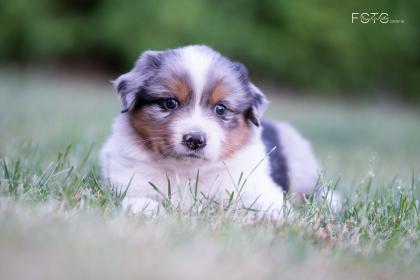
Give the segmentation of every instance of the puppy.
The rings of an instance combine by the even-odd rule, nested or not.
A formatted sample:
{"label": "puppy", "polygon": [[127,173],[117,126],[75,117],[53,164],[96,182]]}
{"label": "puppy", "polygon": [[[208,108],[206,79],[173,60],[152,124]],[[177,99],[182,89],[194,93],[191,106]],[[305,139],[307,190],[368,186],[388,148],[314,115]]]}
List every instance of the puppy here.
{"label": "puppy", "polygon": [[142,54],[131,71],[120,76],[114,83],[122,105],[122,112],[114,121],[111,135],[102,149],[101,156],[103,177],[122,192],[128,189],[122,206],[137,212],[147,209],[154,211],[168,191],[168,180],[171,185],[171,201],[187,209],[197,194],[215,198],[221,201],[228,199],[229,195],[240,196],[241,207],[249,207],[271,213],[280,213],[283,207],[283,192],[288,191],[299,194],[311,193],[318,179],[319,166],[309,143],[289,124],[260,121],[267,102],[266,97],[250,80],[246,68],[240,63],[232,61],[206,46],[188,46],[164,51],[147,51]]}

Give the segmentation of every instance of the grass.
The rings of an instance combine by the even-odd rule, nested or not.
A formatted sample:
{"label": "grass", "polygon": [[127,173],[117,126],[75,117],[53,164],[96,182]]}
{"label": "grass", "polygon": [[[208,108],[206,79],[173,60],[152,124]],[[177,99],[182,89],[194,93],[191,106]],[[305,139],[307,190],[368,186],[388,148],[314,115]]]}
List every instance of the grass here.
{"label": "grass", "polygon": [[267,115],[272,118],[286,119],[296,126],[312,141],[325,170],[322,182],[328,188],[337,188],[343,197],[343,211],[333,214],[325,201],[308,200],[283,222],[263,220],[250,223],[247,212],[218,206],[207,199],[199,198],[195,207],[185,214],[172,208],[169,214],[153,219],[143,216],[129,216],[119,208],[121,196],[102,186],[99,176],[97,153],[109,131],[112,118],[120,109],[109,84],[100,79],[83,79],[31,72],[17,74],[12,71],[2,71],[0,78],[0,279],[76,279],[80,278],[109,279],[121,278],[142,279],[182,278],[187,279],[273,279],[278,278],[347,279],[416,279],[420,273],[419,214],[420,182],[420,114],[412,110],[394,105],[350,102],[340,103],[306,98],[274,97]]}

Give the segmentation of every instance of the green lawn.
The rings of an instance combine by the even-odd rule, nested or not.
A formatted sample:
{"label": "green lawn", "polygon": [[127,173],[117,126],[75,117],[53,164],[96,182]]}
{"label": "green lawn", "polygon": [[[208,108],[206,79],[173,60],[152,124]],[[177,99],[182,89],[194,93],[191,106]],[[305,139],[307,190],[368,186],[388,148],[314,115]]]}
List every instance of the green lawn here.
{"label": "green lawn", "polygon": [[121,109],[111,87],[105,78],[83,79],[69,75],[33,71],[18,75],[13,71],[2,70],[0,77],[0,279],[77,279],[81,278],[108,279],[162,279],[171,278],[194,279],[272,279],[283,278],[300,279],[306,277],[312,279],[396,279],[417,279],[420,273],[420,231],[418,201],[420,195],[420,113],[400,105],[365,103],[350,101],[340,103],[320,99],[273,95],[276,89],[266,89],[272,101],[266,117],[289,121],[311,140],[325,170],[323,182],[327,187],[335,187],[342,194],[344,206],[340,213],[333,214],[324,201],[308,201],[281,223],[262,220],[251,224],[244,211],[217,207],[203,199],[196,203],[200,206],[186,214],[170,208],[167,215],[153,219],[129,216],[119,208],[120,197],[100,184],[97,158],[98,150],[109,132],[112,119]]}

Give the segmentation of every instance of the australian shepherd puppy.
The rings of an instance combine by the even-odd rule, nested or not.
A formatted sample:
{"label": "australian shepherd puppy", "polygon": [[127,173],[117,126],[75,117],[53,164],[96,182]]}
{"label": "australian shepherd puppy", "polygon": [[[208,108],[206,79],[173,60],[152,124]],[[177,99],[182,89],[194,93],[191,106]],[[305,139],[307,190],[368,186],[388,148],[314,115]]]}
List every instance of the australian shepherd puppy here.
{"label": "australian shepherd puppy", "polygon": [[299,194],[312,193],[318,178],[319,166],[309,143],[293,128],[285,123],[261,121],[261,117],[267,102],[266,97],[250,80],[245,66],[238,62],[234,62],[207,46],[187,46],[180,48],[162,51],[147,51],[142,54],[131,71],[120,76],[114,83],[123,108],[122,112],[114,121],[111,135],[102,149],[101,157],[103,177],[122,192],[128,189],[122,206],[137,212],[147,209],[156,209],[163,197],[150,183],[160,190],[162,194],[167,194],[169,180],[171,187],[171,200],[185,209],[189,208],[195,195],[212,197],[224,201],[231,195],[240,196],[241,206],[277,213],[283,209],[283,192],[288,191]]}

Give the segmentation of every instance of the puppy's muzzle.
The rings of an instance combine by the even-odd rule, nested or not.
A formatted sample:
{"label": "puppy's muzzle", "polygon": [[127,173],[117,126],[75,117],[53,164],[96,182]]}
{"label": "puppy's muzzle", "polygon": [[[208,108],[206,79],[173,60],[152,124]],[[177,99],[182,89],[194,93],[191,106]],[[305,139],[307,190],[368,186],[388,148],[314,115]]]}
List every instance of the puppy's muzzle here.
{"label": "puppy's muzzle", "polygon": [[182,142],[184,146],[191,150],[199,150],[205,147],[206,145],[206,138],[204,133],[200,132],[193,132],[183,135],[183,140]]}

